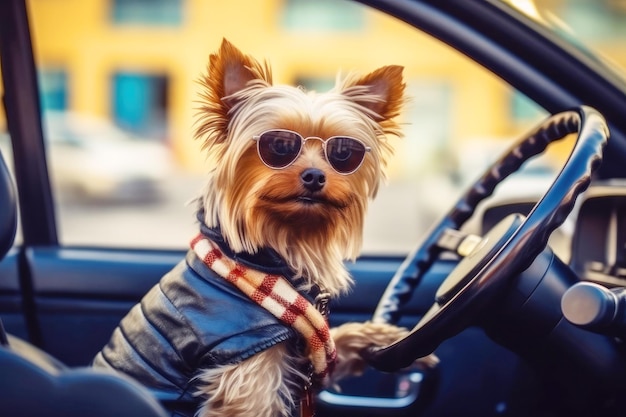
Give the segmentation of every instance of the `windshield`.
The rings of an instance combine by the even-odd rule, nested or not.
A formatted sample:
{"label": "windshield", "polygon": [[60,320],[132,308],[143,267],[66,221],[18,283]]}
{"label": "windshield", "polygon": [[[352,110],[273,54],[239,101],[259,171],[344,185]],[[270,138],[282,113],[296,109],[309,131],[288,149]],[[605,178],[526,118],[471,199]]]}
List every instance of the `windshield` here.
{"label": "windshield", "polygon": [[579,0],[503,0],[503,2],[513,7],[520,12],[545,27],[572,46],[597,62],[601,62],[625,83],[624,70],[626,66],[626,45],[623,41],[626,31],[626,1],[620,0],[599,0],[595,1]]}

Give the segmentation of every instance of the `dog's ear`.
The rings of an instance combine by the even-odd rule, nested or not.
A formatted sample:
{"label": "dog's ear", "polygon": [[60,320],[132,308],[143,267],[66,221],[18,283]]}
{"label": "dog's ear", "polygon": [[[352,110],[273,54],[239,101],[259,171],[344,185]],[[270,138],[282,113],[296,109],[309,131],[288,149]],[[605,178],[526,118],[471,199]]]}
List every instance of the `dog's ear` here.
{"label": "dog's ear", "polygon": [[208,75],[204,80],[207,88],[213,92],[214,98],[222,101],[228,109],[237,102],[236,92],[237,93],[247,87],[252,80],[260,80],[264,82],[268,85],[272,85],[272,79],[271,72],[267,65],[263,66],[252,57],[244,54],[226,39],[223,39],[221,46],[218,52],[210,55],[208,71]]}
{"label": "dog's ear", "polygon": [[272,76],[268,64],[262,65],[252,57],[245,55],[227,40],[223,39],[220,49],[210,56],[207,72],[198,80],[204,89],[201,95],[200,118],[195,137],[205,137],[204,147],[209,147],[213,144],[225,142],[228,124],[231,116],[229,112],[233,106],[243,99],[240,93],[256,81],[258,85],[265,87],[272,85]]}
{"label": "dog's ear", "polygon": [[371,73],[359,78],[350,78],[345,81],[342,93],[366,109],[371,117],[379,123],[396,117],[399,113],[404,103],[404,95],[405,85],[402,74],[403,70],[402,66],[391,65],[379,68]]}

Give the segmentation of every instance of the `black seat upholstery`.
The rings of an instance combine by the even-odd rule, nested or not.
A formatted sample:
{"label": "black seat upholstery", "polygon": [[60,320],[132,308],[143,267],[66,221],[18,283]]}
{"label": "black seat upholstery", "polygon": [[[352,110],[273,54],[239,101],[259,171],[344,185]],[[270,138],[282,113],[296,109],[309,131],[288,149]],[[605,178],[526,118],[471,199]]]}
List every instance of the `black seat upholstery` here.
{"label": "black seat upholstery", "polygon": [[26,416],[103,417],[164,417],[168,415],[150,392],[132,380],[119,375],[95,371],[89,368],[71,369],[65,368],[61,364],[52,362],[36,348],[18,339],[9,336],[9,347],[0,347],[0,415],[16,417]]}
{"label": "black seat upholstery", "polygon": [[17,209],[16,196],[11,177],[1,152],[0,153],[0,260],[4,257],[12,245],[15,237],[17,222]]}
{"label": "black seat upholstery", "polygon": [[[0,416],[23,417],[35,416],[82,417],[164,417],[168,415],[158,401],[148,390],[129,378],[115,374],[99,372],[89,368],[70,369],[38,348],[22,340],[5,334],[0,318]],[[16,232],[17,214],[17,202],[12,180],[4,160],[0,151],[0,260],[4,257],[13,244]]]}
{"label": "black seat upholstery", "polygon": [[[3,259],[13,243],[15,236],[17,224],[17,209],[16,196],[11,177],[6,164],[3,158],[2,152],[0,152],[0,261]],[[5,346],[9,343],[1,320],[0,321],[0,346]]]}

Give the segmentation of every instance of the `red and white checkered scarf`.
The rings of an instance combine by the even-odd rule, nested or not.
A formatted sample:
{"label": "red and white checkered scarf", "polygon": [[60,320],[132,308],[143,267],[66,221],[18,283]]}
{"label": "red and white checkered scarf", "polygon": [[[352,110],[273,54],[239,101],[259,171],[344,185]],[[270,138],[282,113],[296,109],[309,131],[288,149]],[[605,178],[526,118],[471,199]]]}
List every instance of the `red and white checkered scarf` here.
{"label": "red and white checkered scarf", "polygon": [[196,254],[209,268],[235,286],[248,297],[283,322],[291,326],[304,337],[308,346],[313,369],[313,380],[317,383],[325,384],[326,380],[333,368],[336,358],[336,352],[334,342],[330,336],[327,320],[315,307],[296,291],[286,278],[278,275],[267,274],[253,269],[248,268],[227,257],[222,253],[217,244],[201,234],[192,240],[191,247]]}

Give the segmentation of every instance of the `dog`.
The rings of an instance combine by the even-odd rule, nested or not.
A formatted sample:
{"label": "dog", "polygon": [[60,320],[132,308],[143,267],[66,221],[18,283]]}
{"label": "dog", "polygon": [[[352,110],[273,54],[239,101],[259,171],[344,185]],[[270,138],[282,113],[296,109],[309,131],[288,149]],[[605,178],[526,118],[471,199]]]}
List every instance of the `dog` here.
{"label": "dog", "polygon": [[[273,84],[270,65],[259,63],[224,39],[218,51],[210,56],[207,72],[199,79],[202,87],[197,133],[213,164],[204,194],[197,200],[200,231],[184,261],[163,277],[122,320],[106,346],[96,355],[93,366],[124,372],[154,390],[197,401],[197,416],[283,416],[312,414],[312,392],[347,375],[359,374],[366,365],[359,353],[366,347],[388,345],[406,334],[406,329],[372,322],[346,324],[329,330],[326,312],[328,301],[347,292],[353,283],[343,261],[356,259],[361,247],[364,217],[369,200],[377,194],[392,149],[388,136],[402,136],[396,119],[405,101],[401,66],[385,66],[363,76],[351,75],[338,79],[333,90],[319,95],[297,87]],[[437,362],[431,357],[422,360],[428,367]]]}

